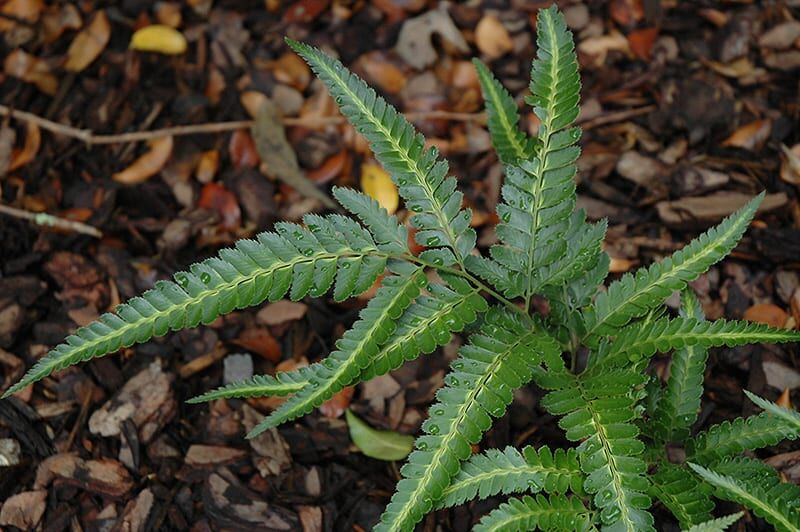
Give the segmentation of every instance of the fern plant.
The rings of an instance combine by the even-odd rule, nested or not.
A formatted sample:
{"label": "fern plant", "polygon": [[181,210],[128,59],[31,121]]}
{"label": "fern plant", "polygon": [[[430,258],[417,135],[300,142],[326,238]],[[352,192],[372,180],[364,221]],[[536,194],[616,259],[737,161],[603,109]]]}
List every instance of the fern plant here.
{"label": "fern plant", "polygon": [[[322,297],[330,291],[337,302],[365,292],[381,277],[380,288],[327,358],[306,368],[231,384],[189,402],[241,397],[290,396],[249,433],[250,437],[310,412],[343,388],[383,374],[446,343],[469,324],[474,332],[461,348],[401,474],[397,487],[375,531],[412,531],[428,512],[480,498],[518,494],[481,519],[475,530],[578,530],[655,531],[652,509],[656,501],[671,512],[685,530],[723,530],[740,516],[713,518],[714,497],[737,502],[781,530],[800,530],[800,487],[785,483],[763,463],[740,454],[800,436],[800,414],[749,394],[763,413],[714,426],[691,437],[699,409],[708,347],[799,341],[800,333],[738,321],[707,321],[688,284],[734,249],[759,207],[763,194],[670,257],[612,282],[602,291],[610,260],[601,248],[606,222],[588,224],[584,213],[576,209],[575,178],[581,130],[573,125],[579,110],[580,81],[572,36],[555,6],[538,14],[537,57],[532,66],[529,103],[541,123],[536,138],[520,131],[517,104],[484,64],[475,63],[486,104],[490,134],[506,175],[498,211],[497,243],[484,256],[475,248],[476,236],[447,165],[402,116],[338,61],[305,44],[287,41],[327,86],[346,117],[366,139],[399,188],[423,252],[414,254],[408,246],[408,230],[373,200],[354,190],[334,188],[334,196],[352,216],[307,214],[302,225],[285,223],[193,266],[81,328],[34,365],[4,396],[8,396],[60,369],[180,329],[205,324],[230,311],[282,298]],[[514,390],[530,383],[546,391],[541,405],[557,417],[573,449],[492,449],[473,455],[473,448],[512,401]],[[671,370],[665,386],[647,375],[648,361],[657,353],[672,353]],[[663,302],[677,290],[683,294],[680,314],[669,317]],[[682,463],[671,463],[666,448],[683,444],[687,459]],[[546,315],[532,313],[532,297],[546,297],[550,310]],[[589,352],[579,370],[578,351]]]}

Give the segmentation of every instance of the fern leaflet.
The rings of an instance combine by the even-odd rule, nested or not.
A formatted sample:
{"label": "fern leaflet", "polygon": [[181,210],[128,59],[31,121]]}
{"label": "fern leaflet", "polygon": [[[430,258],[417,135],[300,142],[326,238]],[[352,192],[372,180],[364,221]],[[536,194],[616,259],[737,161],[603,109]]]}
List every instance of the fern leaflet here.
{"label": "fern leaflet", "polygon": [[[702,346],[695,344],[676,351],[672,357],[669,376],[666,387],[658,402],[652,420],[653,434],[659,442],[684,441],[690,434],[690,429],[696,419],[700,408],[706,362],[708,357],[708,351]],[[687,288],[682,293],[681,317],[704,321],[703,309],[692,291]]]}
{"label": "fern leaflet", "polygon": [[520,499],[513,498],[496,509],[486,516],[473,528],[473,532],[514,532],[539,529],[547,531],[580,532],[593,529],[591,514],[578,498],[555,495],[549,498],[539,495],[535,497],[525,496]]}
{"label": "fern leaflet", "polygon": [[643,316],[666,300],[676,290],[682,290],[686,285],[728,254],[736,245],[749,224],[764,197],[763,192],[742,208],[671,256],[645,269],[638,270],[635,275],[627,274],[609,286],[607,292],[599,294],[592,309],[588,309],[586,341],[593,345],[597,344],[600,336],[614,333],[634,318]]}
{"label": "fern leaflet", "polygon": [[437,394],[438,402],[431,407],[429,417],[423,424],[424,435],[417,439],[416,447],[401,470],[402,478],[375,531],[410,531],[435,504],[459,469],[460,463],[470,457],[472,444],[477,443],[485,431],[491,426],[492,417],[501,417],[512,400],[512,391],[531,379],[531,365],[558,352],[558,344],[545,334],[532,330],[520,316],[501,309],[489,310],[479,334],[472,335],[469,342],[461,348],[459,357],[451,365],[453,371],[445,378],[445,386]]}
{"label": "fern leaflet", "polygon": [[771,488],[766,489],[763,482],[754,482],[750,479],[735,478],[734,476],[721,474],[693,463],[688,463],[690,467],[704,480],[716,488],[716,493],[718,497],[740,503],[771,524],[780,532],[795,532],[800,529],[800,510],[797,497],[800,496],[800,489],[793,485],[782,483],[775,477]]}
{"label": "fern leaflet", "polygon": [[650,477],[652,481],[652,494],[663,503],[678,520],[682,527],[689,527],[710,520],[714,505],[711,497],[712,489],[706,484],[700,481],[685,468],[669,463],[660,463],[657,472]]}
{"label": "fern leaflet", "polygon": [[38,362],[23,378],[5,393],[6,397],[55,371],[165,334],[169,331],[210,323],[219,316],[241,308],[256,305],[267,299],[273,301],[282,298],[288,291],[292,299],[300,299],[306,295],[321,296],[335,283],[334,294],[337,301],[366,291],[385,269],[389,255],[379,249],[369,233],[353,220],[334,215],[326,218],[315,216],[308,217],[319,228],[317,234],[296,224],[277,224],[278,233],[260,233],[255,240],[240,240],[235,247],[221,250],[219,256],[192,265],[188,271],[175,273],[175,282],[158,281],[153,289],[118,306],[113,313],[103,314],[99,320],[80,328]]}
{"label": "fern leaflet", "polygon": [[507,447],[503,450],[491,449],[482,454],[475,455],[462,465],[459,472],[442,494],[436,506],[440,508],[455,506],[476,498],[482,499],[496,495],[525,492],[535,493],[541,491],[562,494],[570,490],[577,494],[582,492],[583,476],[575,449],[558,449],[553,453],[546,445],[538,450],[528,446],[520,451],[513,447]]}
{"label": "fern leaflet", "polygon": [[392,176],[408,208],[415,214],[411,220],[418,230],[415,238],[420,245],[433,248],[448,246],[430,255],[433,261],[442,265],[462,260],[475,247],[476,232],[470,227],[471,213],[469,209],[461,209],[463,194],[456,190],[456,179],[447,175],[448,166],[446,161],[438,159],[438,152],[435,148],[425,149],[423,136],[415,131],[411,124],[362,80],[348,70],[338,61],[310,46],[287,39],[289,46],[305,59],[317,75],[328,87],[343,114],[369,142],[376,157]]}
{"label": "fern leaflet", "polygon": [[744,515],[742,511],[737,513],[703,522],[686,529],[686,532],[725,532],[729,527],[735,523]]}
{"label": "fern leaflet", "polygon": [[780,406],[770,401],[768,401],[746,390],[743,390],[746,396],[757,405],[763,409],[766,413],[771,415],[780,420],[789,427],[791,427],[794,432],[800,434],[800,414],[797,412]]}

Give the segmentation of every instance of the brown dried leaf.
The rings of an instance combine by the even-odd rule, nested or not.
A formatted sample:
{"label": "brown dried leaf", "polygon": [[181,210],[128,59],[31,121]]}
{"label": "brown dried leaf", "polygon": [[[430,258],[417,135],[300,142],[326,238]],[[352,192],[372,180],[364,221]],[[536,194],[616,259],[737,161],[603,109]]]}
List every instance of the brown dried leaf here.
{"label": "brown dried leaf", "polygon": [[173,147],[173,137],[171,136],[156,138],[148,143],[150,149],[133,162],[131,165],[120,172],[113,174],[112,177],[115,181],[130,185],[142,183],[159,172],[164,166],[172,153]]}
{"label": "brown dried leaf", "polygon": [[311,22],[319,16],[324,11],[328,8],[331,0],[299,0],[288,7],[284,14],[283,19],[284,22],[295,22],[306,23]]}
{"label": "brown dried leaf", "polygon": [[609,5],[609,14],[613,20],[622,26],[632,26],[641,20],[644,16],[643,0],[612,0]]}
{"label": "brown dried leaf", "polygon": [[66,4],[62,6],[56,5],[47,6],[42,18],[42,25],[45,44],[54,42],[67,30],[78,30],[82,25],[82,19],[79,11],[73,4]]}
{"label": "brown dried leaf", "polygon": [[22,492],[7,498],[3,504],[0,513],[0,525],[5,526],[12,526],[22,530],[35,530],[43,515],[46,507],[47,490],[37,490]]}
{"label": "brown dried leaf", "polygon": [[245,130],[237,130],[231,135],[229,143],[229,155],[233,163],[235,168],[239,169],[244,168],[252,168],[257,167],[260,161],[256,146],[250,134]]}
{"label": "brown dried leaf", "polygon": [[13,151],[11,161],[7,171],[13,171],[33,161],[39,150],[41,143],[41,135],[39,126],[32,122],[26,124],[26,135],[25,142],[22,149]]}
{"label": "brown dried leaf", "polygon": [[217,525],[214,529],[237,530],[269,530],[290,531],[299,530],[299,520],[296,514],[282,507],[265,502],[263,495],[254,493],[242,486],[233,474],[223,467],[209,475],[203,488],[203,505],[205,511]]}
{"label": "brown dried leaf", "polygon": [[245,91],[240,96],[240,102],[248,114],[254,119],[257,115],[259,110],[267,97],[264,93],[257,91]]}
{"label": "brown dried leaf", "polygon": [[440,4],[438,8],[416,17],[408,19],[404,22],[399,34],[395,50],[406,63],[419,70],[431,65],[437,60],[438,54],[431,42],[432,35],[436,34],[461,53],[469,53],[469,47],[461,33],[450,17],[445,4]]}
{"label": "brown dried leaf", "polygon": [[779,406],[792,410],[794,410],[794,407],[791,401],[790,394],[790,390],[786,387],[781,394],[775,402]]}
{"label": "brown dried leaf", "polygon": [[85,491],[113,498],[120,498],[127,494],[134,484],[127,470],[119,461],[104,458],[93,460],[85,460],[74,454],[62,453],[50,457],[41,462],[37,470],[34,486],[37,489],[45,487],[55,480],[74,486]]}
{"label": "brown dried leaf", "polygon": [[775,26],[763,33],[759,39],[758,43],[760,47],[776,49],[789,49],[800,37],[800,21],[791,20]]}
{"label": "brown dried leaf", "polygon": [[222,227],[226,229],[237,229],[241,224],[241,210],[234,194],[221,184],[213,182],[204,185],[197,203],[198,207],[216,212],[220,216],[222,223]]}
{"label": "brown dried leaf", "polygon": [[723,146],[734,147],[745,149],[752,151],[757,151],[769,137],[772,129],[772,121],[769,119],[759,119],[744,125],[735,130],[722,144]]}
{"label": "brown dried leaf", "polygon": [[627,37],[631,51],[639,58],[645,61],[649,61],[651,57],[651,53],[653,45],[659,33],[658,28],[644,28],[630,32]]}
{"label": "brown dried leaf", "polygon": [[778,328],[782,328],[786,323],[788,316],[784,310],[773,304],[755,304],[746,310],[743,316],[744,320],[766,324]]}
{"label": "brown dried leaf", "polygon": [[213,180],[219,168],[219,150],[213,149],[202,153],[195,172],[196,179],[201,183],[207,183]]}
{"label": "brown dried leaf", "polygon": [[285,300],[279,300],[266,306],[257,313],[257,320],[261,323],[272,326],[281,324],[290,321],[295,321],[301,319],[305,316],[308,307],[304,303]]}
{"label": "brown dried leaf", "polygon": [[57,78],[51,73],[49,65],[44,61],[19,49],[17,49],[8,54],[4,61],[4,72],[9,75],[23,80],[24,81],[36,85],[39,90],[49,95],[55,95],[58,85]]}
{"label": "brown dried leaf", "polygon": [[780,175],[781,179],[788,183],[795,185],[800,185],[800,144],[796,144],[791,149],[782,144],[781,146],[782,156],[782,161],[780,171]]}
{"label": "brown dried leaf", "polygon": [[72,42],[67,52],[67,58],[64,69],[74,72],[80,72],[90,65],[102,52],[109,42],[111,27],[104,10],[99,10],[95,15],[89,25],[80,32],[78,34]]}
{"label": "brown dried leaf", "polygon": [[275,363],[281,360],[282,356],[282,351],[279,343],[266,328],[256,327],[252,327],[244,330],[236,339],[232,340],[232,343],[258,355],[265,359]]}
{"label": "brown dried leaf", "polygon": [[377,50],[366,53],[357,60],[355,67],[363,71],[366,79],[371,85],[376,86],[383,92],[391,94],[397,94],[405,87],[407,79],[405,74],[398,66],[393,63],[386,53]]}
{"label": "brown dried leaf", "polygon": [[[686,197],[678,200],[660,202],[656,204],[656,208],[662,221],[668,225],[677,226],[689,225],[693,226],[708,225],[715,223],[744,205],[753,196],[736,192],[719,192],[708,196]],[[788,198],[785,193],[767,194],[758,212],[767,212],[782,207],[787,204]]]}
{"label": "brown dried leaf", "polygon": [[312,78],[310,69],[303,59],[293,52],[286,52],[272,63],[273,75],[278,81],[302,91],[307,88]]}
{"label": "brown dried leaf", "polygon": [[331,418],[340,418],[349,406],[354,393],[354,387],[348,386],[335,394],[328,400],[323,403],[319,408],[320,412],[325,416]]}
{"label": "brown dried leaf", "polygon": [[0,9],[0,26],[0,33],[16,27],[17,23],[12,19],[16,19],[33,24],[38,21],[44,6],[43,0],[8,0]]}
{"label": "brown dried leaf", "polygon": [[238,462],[247,456],[247,452],[243,450],[228,447],[211,445],[201,445],[197,444],[191,446],[188,450],[185,459],[186,464],[194,467],[213,466]]}
{"label": "brown dried leaf", "polygon": [[[257,456],[252,457],[254,464],[262,476],[276,475],[286,470],[291,466],[292,460],[289,446],[277,429],[273,428],[260,434],[255,438],[248,440],[252,449],[256,452]],[[263,415],[245,403],[242,409],[242,424],[247,433],[263,420]]]}
{"label": "brown dried leaf", "polygon": [[508,32],[505,27],[498,18],[492,15],[485,15],[479,22],[475,31],[475,37],[476,43],[480,51],[491,61],[501,57],[513,49],[513,42]]}

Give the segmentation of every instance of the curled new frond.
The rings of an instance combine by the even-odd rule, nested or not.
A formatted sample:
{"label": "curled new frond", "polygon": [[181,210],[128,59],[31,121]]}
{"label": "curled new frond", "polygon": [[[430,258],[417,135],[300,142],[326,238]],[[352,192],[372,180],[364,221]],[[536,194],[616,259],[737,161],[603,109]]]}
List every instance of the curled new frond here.
{"label": "curled new frond", "polygon": [[686,529],[686,532],[723,532],[727,531],[729,527],[738,521],[744,514],[743,512],[739,512],[703,522]]}
{"label": "curled new frond", "polygon": [[426,148],[424,139],[408,121],[362,80],[343,66],[341,62],[308,45],[287,39],[287,43],[307,62],[322,81],[326,84],[342,113],[368,141],[376,157],[392,176],[406,205],[414,214],[411,221],[418,230],[415,238],[423,246],[441,249],[438,253],[431,254],[432,260],[445,264],[463,260],[475,246],[476,232],[470,227],[471,213],[469,209],[461,209],[463,194],[456,190],[456,179],[448,175],[448,162],[438,159],[438,151],[434,148]]}
{"label": "curled new frond", "polygon": [[599,294],[592,309],[587,312],[587,341],[595,345],[603,335],[613,334],[632,319],[643,316],[662,303],[676,290],[682,290],[686,285],[728,254],[736,245],[752,219],[764,196],[763,192],[717,226],[707,231],[670,257],[632,274],[627,274],[609,286],[607,292]]}
{"label": "curled new frond", "polygon": [[520,499],[511,499],[487,515],[473,528],[473,532],[516,532],[526,530],[567,531],[582,532],[592,528],[591,514],[583,504],[579,498],[555,495],[548,498],[542,495],[534,497],[526,496]]}
{"label": "curled new frond", "polygon": [[582,493],[583,474],[580,467],[575,449],[558,449],[554,452],[547,447],[541,447],[538,451],[532,447],[527,446],[520,451],[513,447],[507,447],[503,450],[490,449],[481,454],[475,455],[462,465],[459,472],[442,494],[436,506],[440,508],[455,506],[476,498],[482,499],[496,495],[526,492],[533,493],[541,491],[552,494],[563,494],[569,490],[578,494]]}
{"label": "curled new frond", "polygon": [[668,508],[677,519],[682,527],[687,528],[710,520],[714,505],[711,496],[712,491],[711,487],[701,481],[686,468],[668,463],[661,463],[655,473],[650,477],[652,482],[651,493]]}
{"label": "curled new frond", "polygon": [[375,296],[361,312],[360,317],[336,344],[338,348],[320,364],[309,368],[308,385],[304,387],[274,411],[247,435],[251,438],[286,421],[296,418],[307,413],[356,380],[363,369],[370,365],[382,346],[396,329],[396,321],[419,294],[420,288],[428,284],[422,270],[406,264],[402,267],[398,267],[400,275],[387,277]]}
{"label": "curled new frond", "polygon": [[649,357],[657,352],[664,352],[694,346],[705,348],[719,346],[735,346],[756,343],[780,343],[800,341],[800,332],[784,329],[774,328],[763,324],[741,321],[716,320],[712,322],[680,317],[674,319],[662,318],[626,327],[613,341],[607,354],[602,357],[603,363],[610,365],[632,361],[636,362]]}
{"label": "curled new frond", "polygon": [[[666,387],[659,400],[651,421],[653,428],[653,435],[659,442],[682,441],[689,437],[691,427],[695,421],[700,408],[706,362],[708,357],[708,349],[696,344],[675,351],[672,357],[669,376]],[[691,290],[687,288],[682,294],[681,317],[702,321],[704,317],[701,305]]]}
{"label": "curled new frond", "polygon": [[137,344],[172,331],[209,323],[232,310],[256,305],[267,299],[274,301],[287,295],[296,300],[308,295],[322,297],[334,284],[334,298],[340,300],[366,291],[384,270],[390,255],[380,249],[366,229],[351,219],[333,215],[328,217],[310,216],[306,219],[308,227],[285,223],[276,225],[277,233],[260,233],[255,240],[240,240],[235,247],[221,250],[218,256],[192,265],[188,271],[175,273],[175,282],[159,281],[154,288],[118,306],[113,313],[103,314],[99,320],[79,329],[42,359],[16,384],[6,392],[5,397],[57,370]]}
{"label": "curled new frond", "polygon": [[799,487],[786,483],[782,483],[774,474],[771,482],[765,482],[765,477],[761,477],[755,482],[751,477],[738,479],[734,472],[723,474],[716,472],[713,467],[706,468],[689,462],[690,467],[704,480],[716,488],[716,495],[721,498],[739,503],[748,508],[774,526],[778,532],[795,532],[800,529],[800,508],[797,503],[800,492]]}
{"label": "curled new frond", "polygon": [[774,416],[767,412],[745,418],[738,418],[733,421],[726,421],[713,426],[689,440],[687,455],[691,461],[704,465],[715,462],[724,458],[731,457],[747,450],[754,450],[774,445],[785,439],[797,439],[800,435],[800,428],[781,418]]}
{"label": "curled new frond", "polygon": [[645,447],[638,438],[639,431],[633,421],[641,415],[636,405],[641,394],[640,388],[644,383],[644,377],[633,370],[619,370],[593,373],[585,372],[579,376],[557,371],[537,375],[537,384],[551,391],[542,399],[542,404],[551,414],[564,416],[559,423],[570,441],[581,441],[578,451],[583,471],[587,474],[583,489],[594,495],[594,504],[601,509],[600,518],[604,525],[614,530],[636,531],[653,530],[653,517],[647,510],[651,503],[647,493],[650,485],[645,476],[647,466],[640,457]]}
{"label": "curled new frond", "polygon": [[531,366],[559,351],[557,343],[544,333],[535,330],[517,314],[496,308],[489,311],[479,333],[470,337],[470,341],[460,349],[460,355],[451,365],[452,371],[445,379],[445,386],[437,394],[438,402],[429,409],[430,416],[423,424],[424,435],[417,439],[416,447],[401,470],[402,478],[375,531],[410,531],[441,497],[460,467],[460,463],[470,456],[472,447],[491,426],[492,418],[502,416],[512,399],[512,391],[531,379]]}

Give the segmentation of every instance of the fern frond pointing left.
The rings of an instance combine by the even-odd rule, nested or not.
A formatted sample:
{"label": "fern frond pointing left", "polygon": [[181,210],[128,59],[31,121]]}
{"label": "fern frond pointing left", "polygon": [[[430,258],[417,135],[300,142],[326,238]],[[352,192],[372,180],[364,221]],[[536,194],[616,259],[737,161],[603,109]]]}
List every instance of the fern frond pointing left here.
{"label": "fern frond pointing left", "polygon": [[461,208],[463,194],[456,190],[456,178],[447,175],[448,165],[446,161],[438,159],[438,151],[434,148],[426,149],[423,136],[415,131],[409,122],[362,80],[343,66],[341,62],[308,45],[287,39],[288,45],[307,61],[316,74],[327,86],[344,115],[369,142],[376,157],[392,176],[407,206],[414,214],[412,222],[418,230],[415,238],[421,245],[437,249],[428,254],[434,262],[442,265],[463,260],[475,247],[476,233],[470,226],[471,210]]}
{"label": "fern frond pointing left", "polygon": [[6,397],[60,369],[163,335],[170,331],[210,323],[219,316],[239,309],[282,298],[288,292],[292,299],[300,299],[306,295],[321,296],[333,285],[335,298],[341,300],[367,290],[384,270],[390,255],[380,249],[366,230],[353,220],[334,215],[326,218],[315,216],[309,217],[308,229],[298,225],[285,223],[276,225],[277,233],[260,233],[255,240],[240,240],[235,247],[221,250],[218,256],[193,265],[187,271],[174,274],[175,282],[158,281],[153,289],[118,306],[113,313],[103,314],[99,320],[80,328],[33,366],[23,378],[5,393]]}

